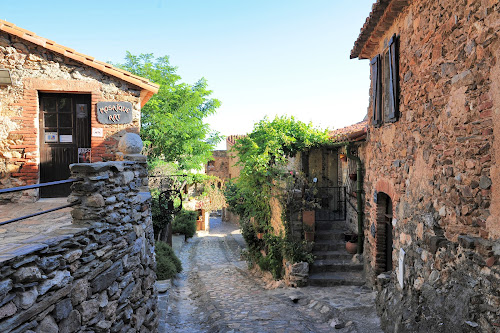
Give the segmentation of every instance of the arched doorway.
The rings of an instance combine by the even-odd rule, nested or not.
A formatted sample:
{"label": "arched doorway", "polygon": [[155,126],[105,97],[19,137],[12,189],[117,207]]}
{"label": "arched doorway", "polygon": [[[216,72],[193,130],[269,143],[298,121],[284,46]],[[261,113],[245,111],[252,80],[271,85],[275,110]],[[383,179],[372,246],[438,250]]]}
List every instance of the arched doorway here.
{"label": "arched doorway", "polygon": [[392,259],[393,241],[392,212],[393,212],[392,201],[388,195],[380,191],[377,195],[377,212],[376,231],[377,229],[376,238],[376,270],[377,274],[384,272],[392,271],[393,267]]}

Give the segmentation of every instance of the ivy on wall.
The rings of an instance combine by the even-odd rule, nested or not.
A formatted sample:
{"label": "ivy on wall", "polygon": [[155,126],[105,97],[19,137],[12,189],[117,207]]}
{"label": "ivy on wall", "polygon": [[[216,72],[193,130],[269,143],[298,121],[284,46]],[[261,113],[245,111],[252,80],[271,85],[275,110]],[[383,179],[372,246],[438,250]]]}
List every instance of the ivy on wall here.
{"label": "ivy on wall", "polygon": [[[288,178],[293,177],[287,169],[289,158],[307,149],[324,145],[329,142],[328,131],[314,128],[311,123],[307,124],[296,120],[292,117],[281,116],[271,121],[266,118],[255,124],[253,131],[248,135],[237,140],[233,148],[239,159],[238,163],[241,167],[240,178],[226,186],[226,199],[230,209],[241,217],[243,235],[249,247],[248,257],[264,269],[272,272],[275,278],[279,278],[281,274],[282,257],[302,258],[297,255],[287,255],[287,250],[300,248],[300,244],[292,244],[291,238],[286,235],[276,235],[271,226],[271,198],[282,194]],[[259,239],[255,236],[258,232],[267,234],[263,239]],[[283,198],[278,198],[283,205],[287,204]],[[263,260],[262,252],[266,254]]]}

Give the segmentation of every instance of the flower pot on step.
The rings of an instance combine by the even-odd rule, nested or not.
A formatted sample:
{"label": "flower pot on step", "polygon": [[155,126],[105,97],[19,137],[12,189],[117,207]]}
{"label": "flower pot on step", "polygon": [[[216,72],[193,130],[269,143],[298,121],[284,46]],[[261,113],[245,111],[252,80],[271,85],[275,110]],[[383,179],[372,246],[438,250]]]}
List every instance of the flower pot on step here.
{"label": "flower pot on step", "polygon": [[349,241],[347,242],[346,243],[346,249],[348,253],[352,254],[356,254],[357,252],[357,243],[356,243]]}

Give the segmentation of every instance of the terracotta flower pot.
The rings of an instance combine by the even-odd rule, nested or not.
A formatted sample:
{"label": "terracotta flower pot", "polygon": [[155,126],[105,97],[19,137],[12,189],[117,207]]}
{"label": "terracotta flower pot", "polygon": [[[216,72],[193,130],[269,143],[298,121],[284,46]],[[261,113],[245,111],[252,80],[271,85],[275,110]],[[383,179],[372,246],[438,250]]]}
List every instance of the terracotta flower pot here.
{"label": "terracotta flower pot", "polygon": [[346,249],[348,253],[352,254],[356,254],[357,252],[357,243],[354,243],[349,241],[347,242],[346,243]]}
{"label": "terracotta flower pot", "polygon": [[258,233],[256,234],[258,239],[263,239],[263,237],[264,233]]}
{"label": "terracotta flower pot", "polygon": [[312,227],[314,227],[315,221],[315,211],[303,211],[303,223]]}

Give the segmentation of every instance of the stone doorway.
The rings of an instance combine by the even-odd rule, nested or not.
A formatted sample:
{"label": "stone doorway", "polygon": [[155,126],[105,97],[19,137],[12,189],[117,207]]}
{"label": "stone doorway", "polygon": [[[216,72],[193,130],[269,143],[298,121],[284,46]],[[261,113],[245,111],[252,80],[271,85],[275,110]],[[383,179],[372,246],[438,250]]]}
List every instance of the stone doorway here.
{"label": "stone doorway", "polygon": [[377,229],[376,238],[376,273],[379,274],[383,272],[388,272],[393,270],[393,260],[392,256],[393,246],[393,238],[392,215],[393,210],[391,198],[386,194],[380,191],[377,195],[377,212],[376,231]]}

